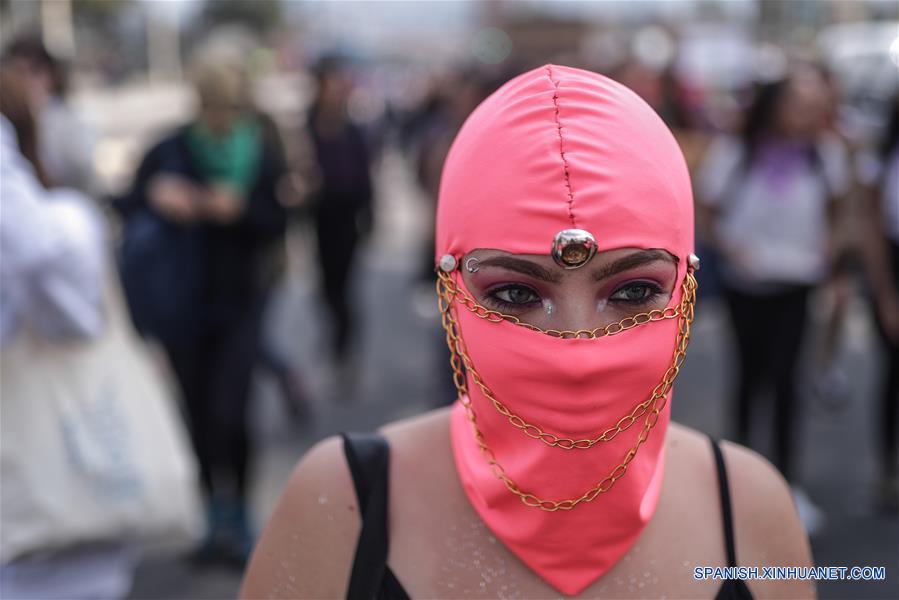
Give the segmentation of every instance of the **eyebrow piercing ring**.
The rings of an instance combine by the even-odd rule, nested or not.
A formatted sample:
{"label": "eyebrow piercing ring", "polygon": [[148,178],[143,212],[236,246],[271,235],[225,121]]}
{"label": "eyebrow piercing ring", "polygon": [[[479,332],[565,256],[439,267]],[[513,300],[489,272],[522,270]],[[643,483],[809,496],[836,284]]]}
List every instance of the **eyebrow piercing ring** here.
{"label": "eyebrow piercing ring", "polygon": [[478,259],[474,258],[469,258],[465,263],[466,270],[470,273],[475,273],[479,271],[479,263]]}

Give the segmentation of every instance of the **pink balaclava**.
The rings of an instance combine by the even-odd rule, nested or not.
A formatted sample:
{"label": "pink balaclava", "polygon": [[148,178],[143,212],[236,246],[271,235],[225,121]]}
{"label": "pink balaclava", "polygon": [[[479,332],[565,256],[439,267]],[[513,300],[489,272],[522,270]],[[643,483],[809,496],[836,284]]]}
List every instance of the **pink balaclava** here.
{"label": "pink balaclava", "polygon": [[[458,270],[464,256],[475,249],[495,249],[522,254],[547,254],[560,230],[585,230],[593,235],[598,252],[622,248],[665,249],[678,259],[678,281],[664,317],[594,339],[549,336],[503,319],[485,319],[454,299],[443,304],[479,381],[468,371],[452,416],[452,441],[457,470],[469,501],[489,528],[526,564],[563,594],[576,594],[605,573],[630,549],[655,511],[663,479],[664,441],[670,414],[670,386],[659,385],[677,371],[676,346],[684,350],[689,326],[681,303],[693,293],[687,290],[693,244],[693,212],[690,182],[684,159],[674,138],[657,114],[631,90],[599,74],[548,64],[514,78],[489,97],[470,115],[453,143],[443,170],[437,215],[436,256],[439,267],[460,293],[468,293]],[[521,428],[524,422],[560,438],[587,441],[624,422],[621,432],[586,447],[567,448],[534,438],[537,429]],[[486,395],[479,382],[518,420],[514,422]]]}

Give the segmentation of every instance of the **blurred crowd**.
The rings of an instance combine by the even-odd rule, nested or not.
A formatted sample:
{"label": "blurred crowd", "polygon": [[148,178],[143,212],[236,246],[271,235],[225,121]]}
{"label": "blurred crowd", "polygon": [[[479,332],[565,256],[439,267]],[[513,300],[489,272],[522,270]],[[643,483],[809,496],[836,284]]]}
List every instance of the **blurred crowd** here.
{"label": "blurred crowd", "polygon": [[[424,214],[435,215],[442,163],[457,130],[474,107],[505,80],[533,64],[511,60],[500,65],[466,64],[418,76],[416,102],[390,102],[373,117],[360,108],[358,92],[382,93],[368,63],[337,53],[323,53],[305,67],[302,117],[292,124],[278,120],[257,102],[257,83],[245,57],[198,57],[185,73],[196,100],[190,119],[157,137],[136,166],[126,191],[108,198],[92,170],[96,136],[68,101],[67,67],[35,38],[20,37],[3,48],[0,101],[2,146],[2,296],[0,342],[6,347],[29,334],[59,345],[103,336],[103,300],[110,278],[119,278],[136,331],[160,346],[174,380],[194,454],[206,510],[205,535],[190,552],[192,561],[243,566],[254,537],[247,506],[254,465],[249,419],[253,375],[259,368],[273,374],[288,414],[299,422],[315,416],[303,367],[264,336],[263,322],[275,289],[290,267],[284,243],[289,230],[314,233],[319,296],[329,318],[327,349],[341,394],[351,395],[359,366],[359,311],[371,302],[349,293],[361,246],[378,225],[377,172],[385,153],[401,153],[418,186]],[[732,391],[731,437],[751,447],[758,442],[752,418],[766,394],[773,396],[773,421],[765,424],[774,439],[774,463],[792,485],[801,516],[810,532],[822,526],[824,516],[800,486],[796,453],[810,396],[827,405],[843,403],[855,381],[842,365],[840,350],[847,312],[855,298],[865,299],[878,333],[876,354],[884,358],[874,398],[879,455],[877,501],[885,510],[899,511],[899,86],[866,113],[877,125],[862,133],[845,118],[852,107],[824,63],[804,57],[787,56],[779,69],[732,89],[706,89],[671,68],[628,57],[611,67],[580,57],[573,66],[594,67],[639,92],[667,122],[682,145],[694,179],[701,302],[721,302],[730,317],[738,368]],[[101,595],[123,596],[133,561],[127,544],[100,548],[76,545],[76,550],[34,547],[28,555],[3,557],[3,597],[44,597],[63,564],[89,564],[110,576]],[[415,279],[427,298],[433,288],[433,241],[424,240]],[[806,387],[798,375],[800,353],[814,330],[814,381]],[[54,550],[41,564],[25,562],[38,550]],[[444,360],[433,375],[450,381]],[[90,571],[72,568],[68,574],[83,581]],[[19,399],[3,397],[4,408]],[[105,269],[113,254],[116,270]]]}

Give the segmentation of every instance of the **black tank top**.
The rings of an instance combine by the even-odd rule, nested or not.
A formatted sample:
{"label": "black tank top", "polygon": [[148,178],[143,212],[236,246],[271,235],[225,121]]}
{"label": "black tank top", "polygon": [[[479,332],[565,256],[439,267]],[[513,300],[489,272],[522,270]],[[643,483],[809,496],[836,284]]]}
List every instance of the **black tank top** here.
{"label": "black tank top", "polygon": [[[352,477],[362,518],[362,525],[350,577],[347,594],[348,600],[409,600],[409,596],[387,564],[389,546],[387,522],[388,506],[388,474],[390,448],[385,438],[377,434],[343,434],[344,450]],[[714,438],[710,437],[718,476],[728,567],[737,567],[730,497],[726,468],[720,446]],[[744,580],[724,580],[715,597],[716,600],[751,600],[753,597]]]}

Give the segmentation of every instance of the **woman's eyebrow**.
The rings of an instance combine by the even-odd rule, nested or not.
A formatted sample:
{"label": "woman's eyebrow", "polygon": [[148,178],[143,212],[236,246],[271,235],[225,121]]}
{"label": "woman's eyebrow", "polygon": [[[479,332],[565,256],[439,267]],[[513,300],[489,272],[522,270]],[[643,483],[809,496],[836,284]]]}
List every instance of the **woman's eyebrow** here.
{"label": "woman's eyebrow", "polygon": [[[676,263],[676,259],[665,251],[653,249],[638,251],[602,267],[594,275],[594,279],[599,281],[621,272],[646,264],[660,260]],[[545,281],[555,283],[561,282],[561,276],[538,264],[530,261],[509,256],[496,256],[479,261],[480,266],[493,266],[503,268],[517,272]]]}
{"label": "woman's eyebrow", "polygon": [[480,266],[495,266],[518,272],[535,278],[554,283],[560,283],[561,277],[553,272],[538,264],[533,262],[508,256],[496,256],[479,261]]}
{"label": "woman's eyebrow", "polygon": [[653,249],[639,251],[624,257],[600,268],[594,274],[594,280],[599,281],[619,273],[625,271],[650,263],[662,260],[676,264],[676,260],[671,254],[662,250]]}

